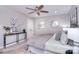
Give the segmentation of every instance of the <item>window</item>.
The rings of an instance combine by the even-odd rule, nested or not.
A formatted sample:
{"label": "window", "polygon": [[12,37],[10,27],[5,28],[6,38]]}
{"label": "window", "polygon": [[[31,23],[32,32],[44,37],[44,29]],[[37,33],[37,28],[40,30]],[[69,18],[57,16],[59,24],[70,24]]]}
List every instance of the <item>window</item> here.
{"label": "window", "polygon": [[45,28],[45,22],[43,21],[41,21],[39,25],[39,28]]}

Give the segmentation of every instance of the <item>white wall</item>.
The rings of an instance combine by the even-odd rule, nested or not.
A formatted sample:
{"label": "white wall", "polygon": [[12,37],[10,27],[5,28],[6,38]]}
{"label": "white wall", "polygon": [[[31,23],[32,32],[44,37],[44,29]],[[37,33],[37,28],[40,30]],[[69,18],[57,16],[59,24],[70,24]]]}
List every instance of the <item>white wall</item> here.
{"label": "white wall", "polygon": [[[22,31],[22,29],[26,29],[27,31],[27,20],[29,20],[29,17],[16,11],[10,9],[5,6],[0,6],[0,26],[11,26],[10,22],[13,16],[16,20],[17,27],[18,25],[19,27],[18,26],[19,31]],[[4,31],[2,27],[0,27],[0,46],[4,45],[3,44],[3,31]],[[28,26],[30,25],[29,23]],[[30,26],[29,28],[31,28]],[[29,31],[28,30],[28,32],[29,32]]]}
{"label": "white wall", "polygon": [[28,18],[27,23],[27,39],[28,39],[34,36],[34,29],[35,31],[34,26],[34,19],[32,18]]}
{"label": "white wall", "polygon": [[26,16],[12,10],[11,10],[4,6],[0,6],[0,25],[5,26],[11,26],[10,22],[13,16],[16,20],[17,27],[18,25],[20,29],[18,30],[24,29],[22,28],[26,28],[26,23],[27,17]]}
{"label": "white wall", "polygon": [[26,15],[22,13],[12,9],[8,8],[6,7],[8,6],[0,6],[0,25],[3,26],[11,26],[10,22],[13,16],[16,20],[16,25],[19,27],[16,27],[20,30],[18,31],[22,31],[22,29],[26,29],[27,33],[27,38],[29,38],[33,36],[34,32],[33,27],[34,23],[33,18]]}
{"label": "white wall", "polygon": [[[68,15],[58,15],[56,16],[52,16],[46,17],[36,18],[35,23],[35,29],[36,35],[38,33],[42,34],[40,33],[48,33],[48,32],[52,33],[52,31],[56,28],[52,28],[51,26],[51,22],[54,21],[58,21],[59,25],[67,25],[69,27],[70,26],[70,22],[69,17]],[[40,21],[45,21],[45,29],[39,29],[38,26]]]}

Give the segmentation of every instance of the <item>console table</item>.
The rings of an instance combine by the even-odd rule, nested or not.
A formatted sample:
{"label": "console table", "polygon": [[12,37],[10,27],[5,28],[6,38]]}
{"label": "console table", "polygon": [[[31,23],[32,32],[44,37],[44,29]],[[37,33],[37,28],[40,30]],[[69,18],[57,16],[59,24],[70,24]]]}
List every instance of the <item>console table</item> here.
{"label": "console table", "polygon": [[18,44],[20,42],[18,41],[24,40],[28,40],[26,39],[27,37],[26,33],[27,34],[26,32],[20,32],[16,33],[12,33],[4,34],[4,44],[3,45],[5,49],[7,45],[14,43]]}

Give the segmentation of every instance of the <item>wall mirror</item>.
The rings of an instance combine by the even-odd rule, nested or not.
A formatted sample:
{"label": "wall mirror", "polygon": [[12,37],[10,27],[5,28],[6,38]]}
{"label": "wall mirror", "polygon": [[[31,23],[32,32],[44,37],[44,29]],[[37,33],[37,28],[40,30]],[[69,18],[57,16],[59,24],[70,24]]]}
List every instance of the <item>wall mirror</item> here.
{"label": "wall mirror", "polygon": [[52,21],[51,24],[52,27],[58,27],[59,25],[58,21]]}

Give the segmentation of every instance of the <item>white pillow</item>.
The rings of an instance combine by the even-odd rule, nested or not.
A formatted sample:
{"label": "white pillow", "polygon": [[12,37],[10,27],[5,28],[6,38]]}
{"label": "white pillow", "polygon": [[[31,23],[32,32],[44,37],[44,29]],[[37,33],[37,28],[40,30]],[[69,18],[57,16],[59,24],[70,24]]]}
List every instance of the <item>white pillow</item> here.
{"label": "white pillow", "polygon": [[75,46],[79,46],[79,43],[75,42],[74,43]]}
{"label": "white pillow", "polygon": [[63,44],[67,44],[67,33],[66,35],[63,31],[60,38],[60,42]]}

